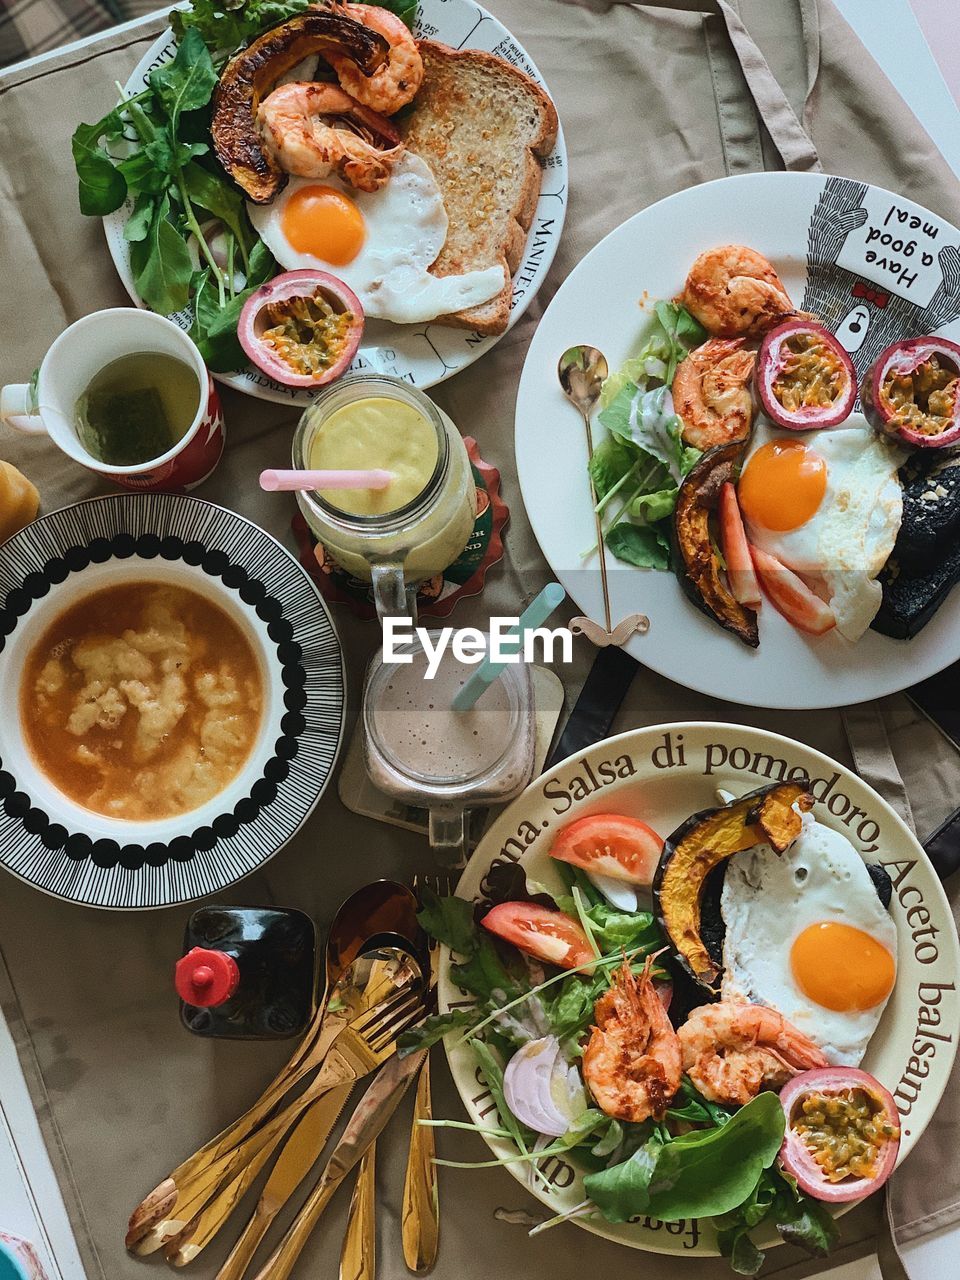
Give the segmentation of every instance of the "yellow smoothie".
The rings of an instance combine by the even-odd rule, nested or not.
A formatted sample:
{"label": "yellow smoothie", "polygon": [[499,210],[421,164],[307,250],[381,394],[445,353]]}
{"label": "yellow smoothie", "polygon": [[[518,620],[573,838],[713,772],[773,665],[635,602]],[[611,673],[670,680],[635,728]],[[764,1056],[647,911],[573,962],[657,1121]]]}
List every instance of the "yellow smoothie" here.
{"label": "yellow smoothie", "polygon": [[382,516],[401,509],[420,495],[429,483],[437,463],[439,450],[435,427],[417,408],[400,400],[383,397],[369,397],[350,402],[332,412],[316,432],[311,443],[307,465],[311,469],[385,469],[393,474],[393,481],[383,490],[319,490],[320,496],[331,505],[349,514],[360,516]]}

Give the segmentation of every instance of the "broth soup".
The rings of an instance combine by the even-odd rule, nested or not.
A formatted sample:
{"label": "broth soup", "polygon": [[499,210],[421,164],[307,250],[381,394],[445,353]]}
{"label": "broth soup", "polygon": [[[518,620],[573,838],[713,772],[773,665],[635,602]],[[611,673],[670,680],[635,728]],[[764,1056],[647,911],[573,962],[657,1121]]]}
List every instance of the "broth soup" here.
{"label": "broth soup", "polygon": [[38,769],[73,802],[108,817],[139,822],[171,817],[199,807],[223,790],[237,776],[257,740],[262,711],[263,683],[258,659],[247,637],[225,611],[192,590],[154,582],[132,582],[92,592],[53,620],[27,657],[19,693],[22,733]]}

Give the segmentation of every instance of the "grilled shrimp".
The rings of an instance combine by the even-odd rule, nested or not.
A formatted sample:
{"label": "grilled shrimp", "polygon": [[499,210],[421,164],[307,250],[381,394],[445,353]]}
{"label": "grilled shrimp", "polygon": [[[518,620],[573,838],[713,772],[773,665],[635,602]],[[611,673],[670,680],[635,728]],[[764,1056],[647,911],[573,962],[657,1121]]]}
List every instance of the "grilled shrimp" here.
{"label": "grilled shrimp", "polygon": [[760,1005],[725,1001],[695,1008],[678,1032],[684,1070],[704,1097],[721,1104],[744,1105],[766,1087],[778,1088],[799,1072],[830,1065],[818,1047],[774,1009]]}
{"label": "grilled shrimp", "polygon": [[681,419],[683,441],[701,450],[746,439],[750,432],[753,416],[753,403],[750,386],[757,353],[743,347],[745,340],[711,338],[684,358],[677,369],[672,386],[673,408]]}
{"label": "grilled shrimp", "polygon": [[366,191],[375,191],[387,182],[393,167],[405,149],[392,123],[351,98],[346,92],[334,85],[309,82],[291,82],[275,89],[259,105],[258,118],[265,140],[284,172],[307,177],[322,178],[335,171],[354,187]]}
{"label": "grilled shrimp", "polygon": [[411,101],[422,84],[424,72],[421,56],[410,30],[395,14],[375,5],[345,3],[339,6],[345,15],[383,36],[390,46],[387,59],[371,76],[364,75],[352,60],[342,55],[330,55],[328,59],[336,74],[342,88],[358,101],[378,112],[390,115]]}
{"label": "grilled shrimp", "polygon": [[745,246],[725,245],[706,251],[697,258],[688,275],[680,301],[712,335],[721,337],[758,336],[795,311],[784,286],[770,263],[759,253]]}
{"label": "grilled shrimp", "polygon": [[584,1078],[598,1106],[610,1116],[637,1123],[651,1117],[662,1118],[680,1083],[681,1073],[680,1044],[650,976],[652,956],[638,979],[632,972],[628,961],[612,976],[611,987],[596,1003],[594,1016],[596,1022],[583,1054],[582,1065]]}

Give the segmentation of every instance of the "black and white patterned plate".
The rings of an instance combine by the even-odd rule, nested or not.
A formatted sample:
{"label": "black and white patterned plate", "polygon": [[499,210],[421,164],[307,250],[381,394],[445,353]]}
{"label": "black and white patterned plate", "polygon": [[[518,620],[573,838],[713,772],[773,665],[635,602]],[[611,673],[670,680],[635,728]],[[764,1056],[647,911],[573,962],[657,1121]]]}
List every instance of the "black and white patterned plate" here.
{"label": "black and white patterned plate", "polygon": [[[263,864],[292,837],[320,799],[336,760],[343,732],[344,674],[340,644],[325,603],[301,566],[274,538],[242,516],[200,499],[172,494],[125,494],[83,501],[37,520],[0,548],[0,864],[35,887],[70,901],[116,909],[152,908],[185,902],[220,890]],[[193,812],[148,823],[110,819],[81,808],[53,787],[33,762],[22,738],[18,701],[21,671],[32,644],[58,614],[88,592],[133,579],[168,582],[198,591],[227,612],[248,636],[260,660],[264,681],[264,707],[259,736],[248,761],[228,788]]]}

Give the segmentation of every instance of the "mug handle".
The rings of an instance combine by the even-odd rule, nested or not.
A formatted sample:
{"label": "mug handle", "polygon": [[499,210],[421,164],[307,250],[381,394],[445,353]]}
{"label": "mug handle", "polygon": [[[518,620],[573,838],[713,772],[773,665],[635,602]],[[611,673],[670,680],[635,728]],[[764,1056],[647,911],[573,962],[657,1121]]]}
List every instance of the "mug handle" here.
{"label": "mug handle", "polygon": [[466,823],[467,811],[462,808],[431,808],[429,812],[429,841],[432,852],[436,855],[438,862],[444,869],[459,870],[466,866],[468,852]]}
{"label": "mug handle", "polygon": [[45,428],[42,418],[38,412],[32,384],[9,384],[0,388],[0,420],[27,434],[44,434]]}
{"label": "mug handle", "polygon": [[405,583],[402,561],[371,561],[371,573],[375,606],[378,620],[382,624],[385,617],[409,617],[414,625],[417,621],[416,588]]}

